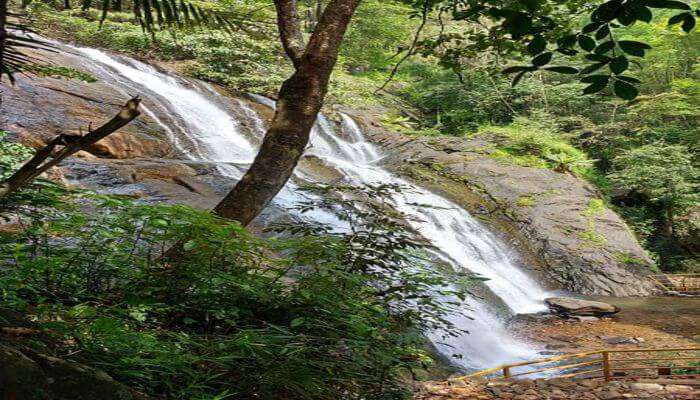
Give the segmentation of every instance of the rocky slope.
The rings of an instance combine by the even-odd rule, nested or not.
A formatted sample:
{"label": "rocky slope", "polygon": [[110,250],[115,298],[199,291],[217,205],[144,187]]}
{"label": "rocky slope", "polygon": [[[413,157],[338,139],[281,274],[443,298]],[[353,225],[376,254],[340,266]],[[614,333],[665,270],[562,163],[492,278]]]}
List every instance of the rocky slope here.
{"label": "rocky slope", "polygon": [[389,154],[383,162],[394,170],[450,197],[473,213],[480,215],[499,230],[509,235],[524,249],[528,250],[544,265],[543,272],[560,287],[579,293],[621,296],[647,295],[653,292],[653,285],[642,276],[650,273],[652,263],[625,222],[613,211],[601,205],[599,192],[589,183],[574,176],[545,169],[521,166],[493,156],[498,138],[494,135],[483,135],[467,138],[445,137],[410,137],[386,130],[374,120],[355,113],[355,117],[362,120],[369,136]]}
{"label": "rocky slope", "polygon": [[[651,262],[621,218],[609,209],[591,209],[591,202],[599,198],[593,186],[575,177],[546,170],[513,165],[490,156],[494,146],[488,137],[460,138],[447,137],[411,138],[384,129],[368,114],[355,113],[355,117],[363,123],[370,138],[384,148],[388,155],[383,161],[388,167],[450,197],[504,233],[538,264],[542,265],[552,289],[563,288],[586,294],[620,295],[646,295],[653,291],[652,285],[644,277]],[[212,207],[234,182],[217,174],[212,165],[189,161],[174,149],[163,127],[158,124],[158,107],[150,107],[147,96],[143,104],[148,110],[136,122],[65,164],[61,171],[63,179],[111,193],[129,194],[151,200],[178,202],[205,209]],[[36,148],[58,132],[73,132],[97,125],[111,117],[130,95],[99,81],[91,83],[74,79],[18,75],[17,85],[3,88],[0,110],[0,128],[10,132],[12,137]],[[49,54],[52,63],[81,69],[81,59],[70,54]],[[242,114],[230,100],[227,111]],[[244,115],[238,115],[239,120],[252,124]]]}
{"label": "rocky slope", "polygon": [[[160,201],[177,202],[204,209],[216,204],[218,196],[207,182],[213,183],[216,178],[211,172],[212,167],[184,160],[173,147],[164,130],[158,123],[158,109],[150,106],[148,98],[143,98],[143,108],[148,109],[135,121],[64,163],[60,169],[52,173],[52,178],[62,180],[66,183],[87,186],[107,193],[126,194]],[[15,140],[31,147],[39,148],[55,135],[60,133],[77,134],[90,128],[98,126],[113,116],[130,96],[137,93],[125,93],[116,88],[101,81],[92,82],[56,76],[16,75],[16,85],[2,87],[0,110],[0,129],[8,131],[10,140]],[[38,52],[33,55],[46,63],[70,67],[83,72],[80,58],[64,53],[49,53]]]}

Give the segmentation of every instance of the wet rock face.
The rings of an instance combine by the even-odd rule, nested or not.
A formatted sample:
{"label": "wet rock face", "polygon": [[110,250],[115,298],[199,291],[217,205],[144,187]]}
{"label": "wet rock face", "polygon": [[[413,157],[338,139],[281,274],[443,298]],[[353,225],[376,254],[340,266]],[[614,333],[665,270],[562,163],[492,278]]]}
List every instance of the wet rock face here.
{"label": "wet rock face", "polygon": [[[0,128],[10,132],[24,144],[37,148],[42,146],[57,134],[77,134],[91,127],[95,128],[113,117],[120,107],[128,100],[128,96],[101,82],[89,83],[74,79],[17,75],[17,84],[11,86],[3,85],[2,100],[0,107]],[[162,134],[162,128],[146,116],[141,116],[135,121],[96,144],[88,150],[92,154],[106,158],[166,157],[172,154],[172,148]],[[71,58],[53,54],[52,62],[61,65],[71,65],[75,61]]]}
{"label": "wet rock face", "polygon": [[[522,167],[488,156],[495,146],[486,138],[410,138],[387,131],[377,124],[352,112],[370,137],[390,154],[384,161],[388,168],[415,180],[428,188],[441,191],[476,215],[486,219],[506,221],[517,243],[545,265],[544,271],[555,286],[582,293],[623,296],[650,294],[654,286],[643,277],[651,263],[627,226],[615,213],[604,207],[592,207],[593,202],[599,201],[597,192],[590,184],[571,176],[548,170]],[[158,107],[149,107],[156,119],[145,113],[123,129],[64,164],[62,175],[68,182],[110,193],[129,194],[157,201],[179,202],[203,209],[212,208],[233,184],[232,179],[223,177],[210,165],[193,163],[173,149],[163,129],[155,120],[169,120]],[[96,127],[112,117],[129,96],[103,82],[86,83],[75,79],[18,76],[17,85],[3,87],[0,109],[0,128],[9,131],[14,138],[37,148],[58,133],[77,133],[91,124]],[[51,53],[51,62],[81,69],[80,58]],[[470,199],[462,198],[456,188],[472,194]],[[317,160],[307,159],[306,164],[318,164]],[[144,104],[148,107],[148,98],[144,95]]]}
{"label": "wet rock face", "polygon": [[[64,183],[91,188],[104,193],[123,194],[149,198],[153,200],[185,204],[202,209],[214,207],[222,193],[214,187],[225,187],[230,184],[214,177],[211,166],[192,165],[176,152],[161,126],[148,113],[143,112],[136,120],[84,151],[78,153],[64,162],[61,167],[52,171],[53,176]],[[2,85],[0,109],[0,129],[10,132],[10,139],[38,149],[58,134],[78,134],[82,131],[99,126],[114,116],[130,96],[102,81],[86,82],[75,79],[18,75],[16,85]],[[45,53],[37,52],[34,56],[56,65],[68,66],[84,71],[80,64],[80,59],[64,53]],[[143,104],[160,120],[165,119],[157,107],[148,107],[149,99],[144,95]]]}
{"label": "wet rock face", "polygon": [[[355,117],[362,122],[370,139],[382,147],[389,154],[384,160],[387,167],[446,195],[475,214],[493,220],[506,220],[512,237],[520,238],[528,253],[534,253],[544,267],[544,274],[562,288],[584,294],[623,296],[649,295],[655,291],[653,284],[643,276],[650,273],[652,263],[625,222],[613,211],[603,206],[598,191],[589,183],[576,177],[546,169],[519,166],[502,159],[490,156],[496,145],[491,137],[484,136],[469,138],[441,137],[426,137],[414,138],[388,131],[370,118],[355,113]],[[469,199],[458,194],[457,187],[468,190],[477,197]]]}

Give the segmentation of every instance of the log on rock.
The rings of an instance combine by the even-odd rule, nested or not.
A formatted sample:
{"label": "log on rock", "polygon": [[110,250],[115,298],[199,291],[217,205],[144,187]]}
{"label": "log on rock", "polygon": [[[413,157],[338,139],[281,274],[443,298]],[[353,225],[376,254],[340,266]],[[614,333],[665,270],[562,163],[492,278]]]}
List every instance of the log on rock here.
{"label": "log on rock", "polygon": [[562,297],[553,297],[545,300],[551,311],[553,313],[566,316],[591,316],[600,317],[614,314],[620,311],[619,307],[607,303],[574,298]]}

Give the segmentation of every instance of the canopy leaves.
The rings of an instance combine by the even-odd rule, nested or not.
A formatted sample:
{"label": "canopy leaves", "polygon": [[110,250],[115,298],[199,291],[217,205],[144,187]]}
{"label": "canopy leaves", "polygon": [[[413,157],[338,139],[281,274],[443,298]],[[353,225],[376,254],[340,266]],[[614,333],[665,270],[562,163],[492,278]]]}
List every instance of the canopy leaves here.
{"label": "canopy leaves", "polygon": [[[604,90],[612,83],[615,95],[630,100],[636,97],[638,91],[630,81],[618,76],[627,70],[634,57],[643,57],[651,47],[646,43],[618,39],[617,30],[638,22],[647,23],[652,21],[653,13],[662,10],[678,11],[667,20],[669,25],[679,24],[683,31],[690,32],[695,26],[700,9],[694,10],[687,2],[667,0],[612,0],[596,5],[584,1],[520,0],[505,2],[498,0],[403,0],[418,11],[427,9],[445,14],[450,14],[455,21],[464,21],[468,23],[462,34],[445,34],[435,39],[426,40],[421,43],[426,49],[421,53],[435,55],[441,58],[441,64],[459,73],[463,64],[462,60],[490,49],[499,53],[521,53],[530,57],[530,64],[507,68],[503,73],[515,73],[514,84],[520,81],[525,74],[539,70],[546,70],[559,73],[573,73],[571,68],[547,66],[551,62],[559,63],[565,59],[580,59],[582,55],[587,64],[578,73],[584,83],[589,83],[583,79],[588,75],[603,70],[608,77],[607,81],[596,80],[583,91],[589,94]],[[579,16],[588,15],[589,22],[580,29],[575,23]],[[443,51],[446,45],[452,46],[449,51]]]}

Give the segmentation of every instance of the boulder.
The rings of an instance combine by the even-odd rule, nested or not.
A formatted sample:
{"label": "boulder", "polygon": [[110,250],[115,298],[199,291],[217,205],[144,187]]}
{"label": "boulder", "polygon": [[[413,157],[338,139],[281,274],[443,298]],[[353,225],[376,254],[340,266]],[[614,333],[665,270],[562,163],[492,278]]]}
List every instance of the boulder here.
{"label": "boulder", "polygon": [[606,343],[614,345],[625,344],[636,344],[637,342],[638,341],[634,338],[630,337],[618,336],[613,336],[615,337],[610,337],[604,339]]}
{"label": "boulder", "polygon": [[32,343],[37,339],[50,347],[55,346],[37,325],[21,314],[7,308],[0,308],[0,400],[147,400],[146,396],[113,379],[104,372],[86,365],[37,352],[24,345],[29,337]]}
{"label": "boulder", "polygon": [[574,298],[562,297],[553,297],[545,300],[551,311],[556,314],[568,316],[589,316],[600,317],[614,314],[620,311],[618,307],[607,303]]}
{"label": "boulder", "polygon": [[598,317],[590,316],[575,315],[571,317],[574,321],[588,323],[600,321]]}

